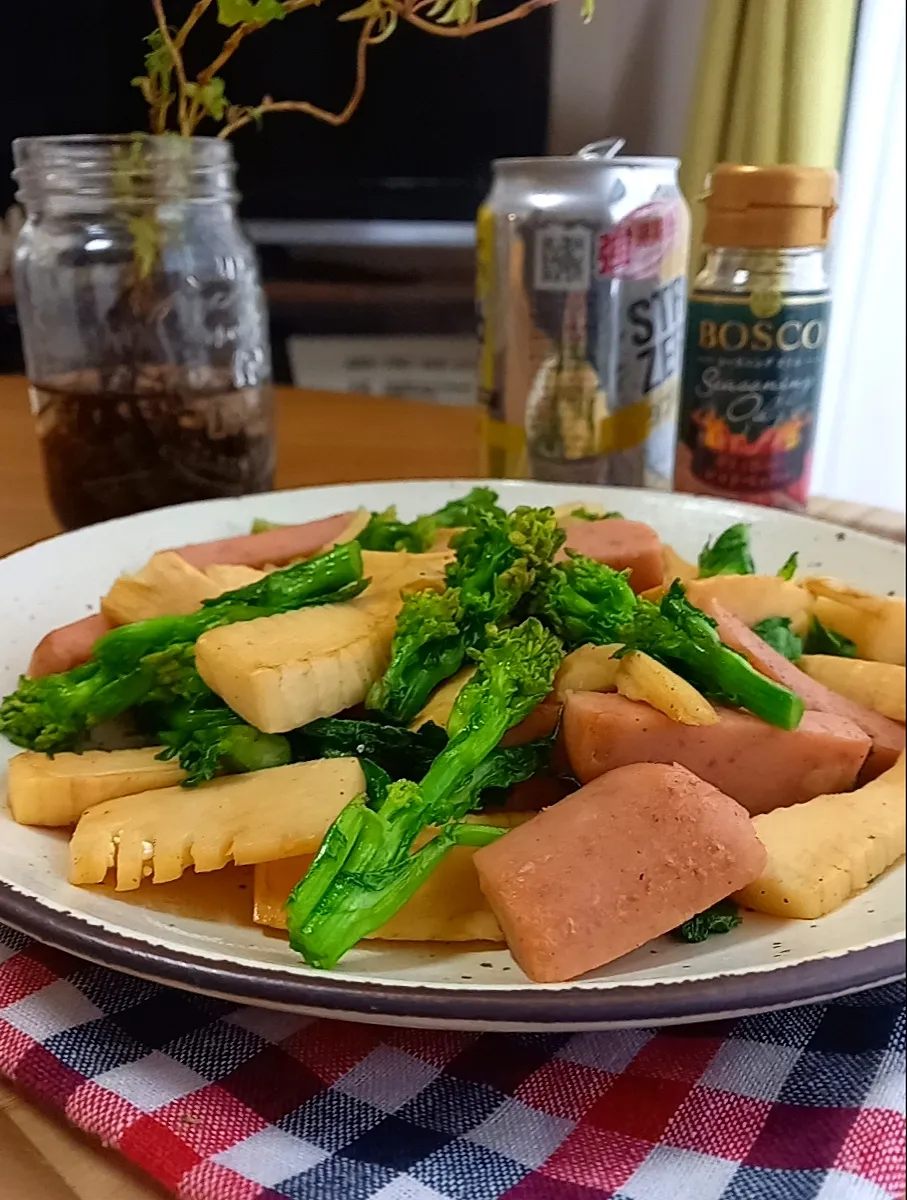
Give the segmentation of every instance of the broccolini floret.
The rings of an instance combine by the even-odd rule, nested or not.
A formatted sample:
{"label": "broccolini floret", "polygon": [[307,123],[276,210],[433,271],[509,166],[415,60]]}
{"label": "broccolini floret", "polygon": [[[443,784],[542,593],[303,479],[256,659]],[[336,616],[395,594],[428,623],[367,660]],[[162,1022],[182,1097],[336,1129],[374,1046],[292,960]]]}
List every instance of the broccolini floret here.
{"label": "broccolini floret", "polygon": [[627,626],[634,618],[638,601],[628,581],[629,571],[619,572],[603,564],[568,550],[567,560],[553,567],[537,590],[534,603],[534,611],[555,630],[570,650],[587,642],[604,645],[622,641]]}
{"label": "broccolini floret", "polygon": [[389,667],[367,696],[366,706],[401,724],[409,724],[423,707],[434,689],[458,670],[469,651],[485,644],[487,627],[509,620],[549,565],[564,536],[551,509],[522,508],[508,514],[498,509],[478,509],[473,516],[474,523],[457,534],[452,543],[457,557],[447,571],[447,589],[442,593],[422,592],[407,597],[398,618]]}
{"label": "broccolini floret", "polygon": [[282,735],[263,733],[246,722],[225,705],[214,702],[210,707],[191,709],[174,708],[168,715],[167,726],[158,733],[165,750],[157,757],[165,761],[176,758],[187,776],[183,786],[192,787],[211,779],[220,772],[235,773],[259,770],[288,764],[292,759],[290,741]]}
{"label": "broccolini floret", "polygon": [[383,676],[372,685],[366,700],[366,706],[394,722],[407,725],[423,707],[434,688],[455,673],[464,662],[468,643],[465,630],[465,620],[457,589],[449,589],[441,593],[428,590],[406,596],[398,617],[389,664]]}

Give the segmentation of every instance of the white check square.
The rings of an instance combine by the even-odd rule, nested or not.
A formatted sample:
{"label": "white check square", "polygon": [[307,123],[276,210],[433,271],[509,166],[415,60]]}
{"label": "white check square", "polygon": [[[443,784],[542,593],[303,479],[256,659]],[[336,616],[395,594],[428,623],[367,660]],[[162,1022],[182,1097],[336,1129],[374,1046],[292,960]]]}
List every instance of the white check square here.
{"label": "white check square", "polygon": [[41,1042],[60,1032],[91,1022],[103,1016],[102,1012],[80,991],[65,980],[59,979],[40,990],[22,999],[4,1010],[4,1018],[20,1031]]}
{"label": "white check square", "polygon": [[533,1169],[544,1163],[575,1127],[575,1122],[534,1110],[515,1100],[506,1100],[480,1125],[466,1136],[469,1141],[495,1151],[502,1156]]}
{"label": "white check square", "polygon": [[161,1107],[207,1086],[209,1082],[202,1076],[163,1053],[155,1051],[139,1060],[114,1068],[94,1078],[94,1082],[101,1087],[108,1089],[146,1113],[150,1113]]}
{"label": "white check square", "polygon": [[433,1188],[407,1175],[401,1175],[383,1186],[371,1196],[369,1200],[450,1200],[446,1196]]}
{"label": "white check square", "polygon": [[0,942],[0,964],[2,964],[19,952],[19,950]]}
{"label": "white check square", "polygon": [[654,1035],[651,1030],[626,1029],[609,1032],[597,1032],[574,1035],[558,1054],[557,1057],[602,1071],[617,1074],[621,1073]]}
{"label": "white check square", "polygon": [[386,1113],[392,1113],[427,1087],[439,1073],[437,1068],[389,1045],[380,1045],[335,1083],[336,1089],[353,1098],[365,1102]]}
{"label": "white check square", "polygon": [[801,1053],[800,1048],[752,1041],[741,1038],[729,1038],[722,1045],[699,1081],[701,1086],[761,1100],[776,1100],[784,1083]]}
{"label": "white check square", "polygon": [[215,1162],[230,1169],[264,1187],[270,1187],[314,1167],[329,1157],[329,1152],[272,1126],[262,1130],[215,1156]]}
{"label": "white check square", "polygon": [[715,1200],[722,1196],[738,1167],[736,1163],[685,1150],[657,1145],[620,1190],[621,1200],[687,1200]]}

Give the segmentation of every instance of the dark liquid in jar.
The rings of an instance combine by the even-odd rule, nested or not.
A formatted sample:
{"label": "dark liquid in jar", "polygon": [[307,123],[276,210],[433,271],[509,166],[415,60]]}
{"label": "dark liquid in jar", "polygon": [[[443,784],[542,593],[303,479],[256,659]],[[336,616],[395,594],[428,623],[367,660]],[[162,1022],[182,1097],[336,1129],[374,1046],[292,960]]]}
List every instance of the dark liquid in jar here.
{"label": "dark liquid in jar", "polygon": [[31,384],[30,393],[52,506],[61,524],[69,529],[171,504],[265,491],[273,487],[274,465],[273,400],[269,386],[239,389],[214,385],[202,389],[174,386],[123,391],[100,387],[90,373]]}

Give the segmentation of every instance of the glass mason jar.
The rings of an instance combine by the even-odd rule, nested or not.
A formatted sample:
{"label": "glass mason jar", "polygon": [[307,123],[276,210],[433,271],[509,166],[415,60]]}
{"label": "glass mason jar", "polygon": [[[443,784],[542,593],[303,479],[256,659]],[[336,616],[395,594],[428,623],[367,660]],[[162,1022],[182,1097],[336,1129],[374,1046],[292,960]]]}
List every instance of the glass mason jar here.
{"label": "glass mason jar", "polygon": [[273,485],[274,429],[266,311],[254,252],[237,221],[232,149],[226,142],[209,138],[135,136],[27,138],[14,141],[15,177],[27,218],[14,250],[14,280],[32,404],[52,506],[67,529],[173,503],[267,490]]}

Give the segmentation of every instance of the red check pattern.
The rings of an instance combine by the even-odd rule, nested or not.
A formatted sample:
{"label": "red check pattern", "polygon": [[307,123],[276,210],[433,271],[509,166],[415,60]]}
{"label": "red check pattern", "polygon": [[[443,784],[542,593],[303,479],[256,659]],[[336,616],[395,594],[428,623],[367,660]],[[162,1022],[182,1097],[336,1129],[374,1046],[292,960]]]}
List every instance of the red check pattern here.
{"label": "red check pattern", "polygon": [[84,964],[0,927],[0,1073],[130,1159],[184,1200],[898,1200],[904,1189],[904,984],[792,1012],[688,1028],[567,1035],[484,1035],[390,1029],[311,1019],[195,997]]}

